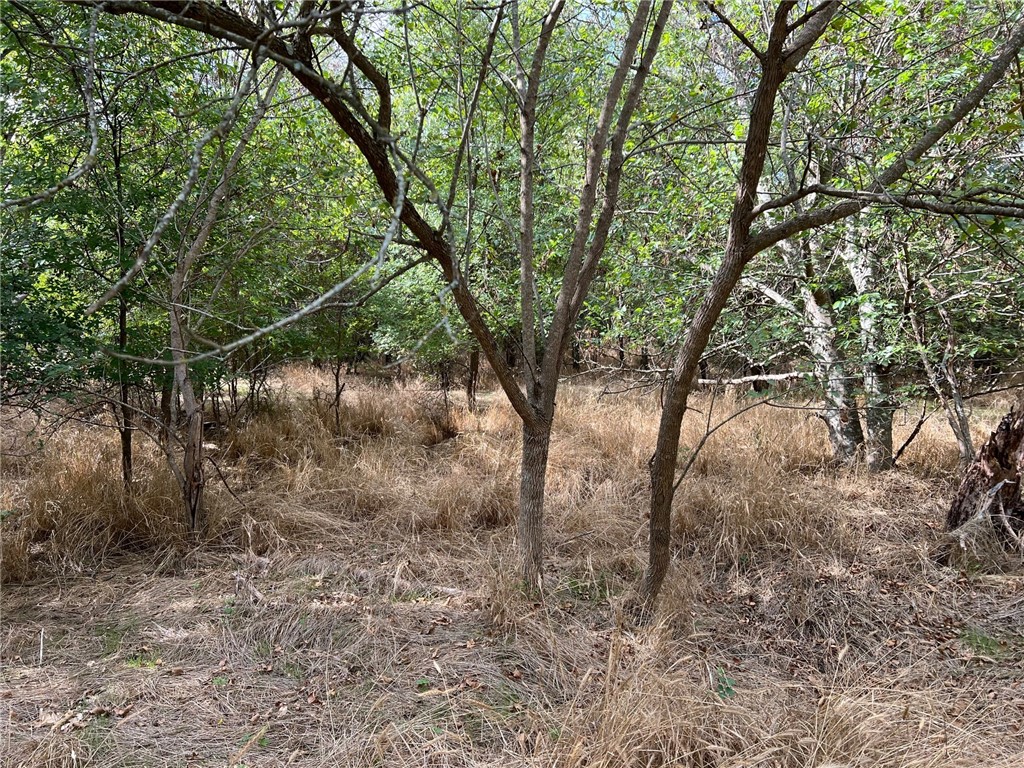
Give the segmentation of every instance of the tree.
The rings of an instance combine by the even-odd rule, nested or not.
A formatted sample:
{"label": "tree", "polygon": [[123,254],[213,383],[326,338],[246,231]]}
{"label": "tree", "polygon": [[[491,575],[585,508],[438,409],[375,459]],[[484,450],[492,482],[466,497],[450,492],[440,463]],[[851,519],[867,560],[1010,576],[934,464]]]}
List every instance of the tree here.
{"label": "tree", "polygon": [[[286,66],[303,88],[325,107],[343,133],[359,151],[380,192],[418,248],[440,265],[454,301],[523,423],[523,460],[518,530],[524,580],[535,588],[541,586],[544,479],[560,364],[585,297],[602,256],[614,215],[621,177],[625,141],[672,4],[664,1],[655,14],[651,2],[641,2],[628,22],[620,52],[612,56],[612,69],[589,140],[571,241],[561,274],[561,285],[546,329],[537,328],[533,286],[536,271],[534,177],[537,159],[536,126],[539,93],[546,71],[546,54],[559,27],[565,3],[556,0],[542,18],[532,55],[524,40],[525,25],[517,3],[510,4],[507,23],[503,4],[494,11],[487,40],[479,59],[476,80],[455,151],[449,191],[445,196],[417,163],[418,146],[406,150],[393,130],[394,95],[389,77],[374,60],[373,33],[393,28],[385,12],[372,25],[364,22],[364,11],[347,3],[305,1],[288,11],[267,11],[260,16],[249,16],[244,7],[208,2],[166,2],[82,3],[112,14],[132,13],[201,32],[253,51]],[[498,86],[512,90],[519,122],[520,227],[518,248],[521,277],[521,314],[525,388],[519,386],[514,370],[500,352],[496,335],[462,269],[451,211],[464,177],[462,171],[478,95],[492,76],[492,59],[505,23],[512,43],[507,58],[515,68],[514,82],[506,76]],[[425,216],[411,193],[416,181],[424,188],[434,221]],[[330,72],[331,55],[348,63],[339,81]],[[428,110],[421,107],[415,136],[421,135]],[[407,85],[420,105],[415,75]],[[397,34],[410,14],[403,12],[394,28]],[[635,60],[645,33],[648,38],[637,65]],[[445,18],[444,6],[429,10]],[[320,47],[327,42],[333,46],[334,55]],[[593,10],[595,19],[605,12]]]}
{"label": "tree", "polygon": [[[758,254],[790,237],[854,216],[872,202],[886,202],[896,196],[907,206],[940,207],[919,195],[901,195],[890,188],[979,104],[998,82],[1024,45],[1024,20],[1019,20],[1008,40],[975,86],[958,100],[905,151],[882,165],[865,190],[846,191],[817,184],[802,186],[759,204],[758,193],[768,152],[776,102],[782,84],[822,36],[841,4],[827,1],[815,6],[791,23],[788,18],[797,3],[780,1],[773,15],[765,49],[758,49],[713,6],[712,10],[752,52],[760,66],[760,76],[752,102],[736,193],[729,222],[728,237],[723,260],[676,354],[667,390],[655,454],[651,462],[651,491],[649,562],[639,593],[641,613],[650,614],[668,568],[670,553],[671,510],[681,423],[693,379],[712,330],[748,263]],[[851,198],[845,201],[811,208],[758,231],[753,228],[756,219],[822,192],[838,197]],[[1012,199],[997,207],[1013,216],[1021,213]],[[951,206],[963,212],[984,212],[985,206]]]}

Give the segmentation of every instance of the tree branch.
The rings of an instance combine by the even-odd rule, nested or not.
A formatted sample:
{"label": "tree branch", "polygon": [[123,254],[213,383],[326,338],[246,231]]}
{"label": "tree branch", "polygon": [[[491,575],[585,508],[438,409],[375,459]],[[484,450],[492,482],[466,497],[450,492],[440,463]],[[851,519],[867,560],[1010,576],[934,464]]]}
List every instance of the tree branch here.
{"label": "tree branch", "polygon": [[[956,125],[978,106],[984,97],[995,87],[1024,45],[1024,21],[1022,19],[982,79],[954,105],[953,109],[939,121],[895,161],[882,171],[868,192],[880,193],[905,174],[911,165],[917,161]],[[785,239],[806,230],[830,224],[855,213],[867,205],[868,201],[854,200],[796,215],[788,220],[752,235],[747,242],[744,252],[747,259]]]}
{"label": "tree branch", "polygon": [[765,57],[764,52],[760,51],[746,36],[743,32],[739,30],[723,12],[719,10],[715,3],[706,1],[705,5],[709,11],[719,19],[724,24],[743,45],[755,55],[759,61],[763,61]]}
{"label": "tree branch", "polygon": [[98,157],[99,135],[95,101],[93,97],[96,69],[96,49],[98,18],[99,9],[95,8],[91,12],[88,39],[88,60],[84,85],[82,91],[87,111],[87,122],[91,139],[90,148],[81,165],[56,184],[42,191],[20,198],[7,199],[0,202],[0,209],[33,207],[49,200],[61,191],[72,186],[95,166]]}

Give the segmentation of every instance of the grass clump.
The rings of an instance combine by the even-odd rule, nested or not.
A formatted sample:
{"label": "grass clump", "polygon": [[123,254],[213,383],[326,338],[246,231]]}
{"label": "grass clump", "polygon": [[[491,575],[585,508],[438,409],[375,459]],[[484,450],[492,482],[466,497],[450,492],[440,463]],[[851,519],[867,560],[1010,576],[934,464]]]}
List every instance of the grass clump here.
{"label": "grass clump", "polygon": [[87,437],[81,429],[72,429],[46,444],[31,472],[17,490],[18,508],[3,521],[3,579],[8,582],[31,577],[38,565],[49,571],[72,573],[98,566],[106,558],[117,553],[135,553],[179,547],[187,538],[178,485],[168,468],[151,453],[137,452],[133,485],[126,489],[121,476],[119,446],[114,435],[102,431]]}

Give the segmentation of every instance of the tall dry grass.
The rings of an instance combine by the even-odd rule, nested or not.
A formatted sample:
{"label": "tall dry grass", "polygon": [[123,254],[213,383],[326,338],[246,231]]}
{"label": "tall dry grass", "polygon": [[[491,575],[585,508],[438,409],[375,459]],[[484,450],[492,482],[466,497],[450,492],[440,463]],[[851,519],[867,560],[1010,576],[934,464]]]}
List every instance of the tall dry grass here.
{"label": "tall dry grass", "polygon": [[[514,573],[519,419],[501,396],[486,395],[476,413],[416,382],[388,389],[350,381],[337,415],[314,391],[326,385],[319,373],[286,371],[270,408],[219,436],[208,449],[232,491],[211,471],[209,538],[180,573],[133,575],[130,602],[112,586],[107,622],[97,628],[72,626],[97,600],[93,580],[69,581],[59,610],[39,617],[36,593],[25,593],[29,611],[0,638],[3,659],[36,654],[40,622],[69,638],[37,676],[25,672],[9,721],[13,764],[115,766],[129,756],[140,764],[551,766],[690,766],[702,768],[923,768],[1020,765],[1018,689],[1024,646],[1006,627],[1022,620],[1018,576],[965,573],[937,565],[931,556],[957,457],[951,438],[933,417],[908,450],[901,470],[877,477],[832,466],[823,423],[798,401],[756,406],[746,396],[697,393],[684,423],[681,464],[716,424],[676,494],[672,564],[656,626],[633,631],[621,611],[643,569],[646,542],[647,464],[657,435],[656,395],[603,396],[596,388],[565,385],[560,397],[550,461],[545,531],[550,579],[543,603],[523,591]],[[4,481],[4,578],[74,572],[122,553],[194,546],[181,529],[176,489],[155,454],[140,457],[139,486],[128,500],[120,487],[116,436],[68,430]],[[62,697],[86,713],[83,727],[49,728],[41,713]],[[106,721],[79,702],[82,686],[97,690]],[[140,647],[160,655],[161,666],[138,669]],[[897,421],[898,443],[917,421]],[[111,715],[131,703],[144,717]],[[154,742],[151,721],[158,718],[166,738]],[[200,737],[209,758],[194,754]]]}
{"label": "tall dry grass", "polygon": [[[477,413],[419,384],[387,387],[372,384],[344,392],[337,412],[317,392],[327,385],[320,371],[294,368],[281,373],[280,388],[264,410],[219,436],[209,448],[210,538],[229,545],[251,542],[244,526],[257,526],[280,546],[330,545],[332,536],[348,537],[353,524],[365,525],[381,536],[431,531],[464,532],[511,527],[516,507],[519,420],[505,399],[491,394]],[[732,394],[697,393],[684,422],[679,464],[693,463],[677,492],[673,528],[680,553],[707,556],[719,567],[735,567],[788,552],[848,547],[850,530],[831,505],[837,487],[877,488],[877,482],[831,470],[825,429],[812,411],[795,403],[769,402],[754,406],[749,398]],[[4,481],[5,509],[14,511],[5,527],[4,568],[8,580],[28,573],[31,559],[56,569],[94,563],[110,553],[181,545],[186,539],[174,480],[155,449],[139,446],[136,488],[127,494],[120,484],[115,434],[70,427],[46,445],[42,453]],[[558,406],[547,485],[546,534],[553,552],[569,561],[597,590],[634,578],[641,567],[647,499],[647,463],[657,435],[658,408],[655,395],[633,394],[608,397],[593,388],[564,385]],[[902,460],[909,478],[952,477],[957,455],[939,417],[926,423]],[[897,440],[913,428],[913,418],[897,419]]]}
{"label": "tall dry grass", "polygon": [[99,566],[106,557],[120,553],[138,553],[178,546],[187,540],[178,485],[166,464],[152,451],[137,451],[133,487],[126,491],[121,478],[119,441],[110,430],[68,427],[48,441],[23,471],[22,478],[4,477],[4,509],[9,511],[4,523],[2,572],[4,581],[27,580],[37,573],[76,573]]}

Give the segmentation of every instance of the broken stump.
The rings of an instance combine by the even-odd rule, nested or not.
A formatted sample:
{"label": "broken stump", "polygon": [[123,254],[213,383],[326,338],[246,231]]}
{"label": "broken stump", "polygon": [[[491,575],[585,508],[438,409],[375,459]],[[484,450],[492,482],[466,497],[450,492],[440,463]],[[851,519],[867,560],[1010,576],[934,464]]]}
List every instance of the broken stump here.
{"label": "broken stump", "polygon": [[970,529],[977,530],[977,526],[989,522],[1004,546],[1024,553],[1024,500],[1021,483],[1024,472],[1024,408],[1011,408],[968,467],[947,514],[946,526],[948,531],[953,532]]}

